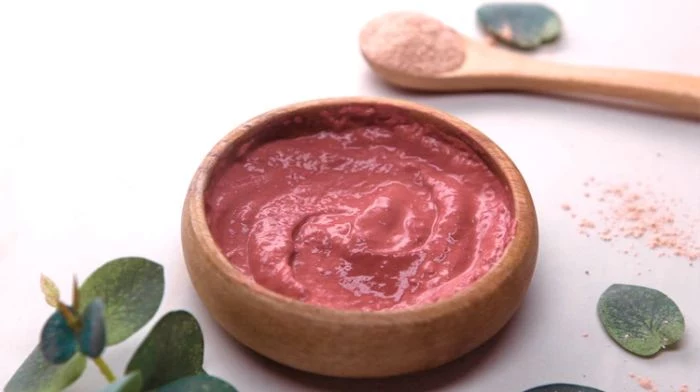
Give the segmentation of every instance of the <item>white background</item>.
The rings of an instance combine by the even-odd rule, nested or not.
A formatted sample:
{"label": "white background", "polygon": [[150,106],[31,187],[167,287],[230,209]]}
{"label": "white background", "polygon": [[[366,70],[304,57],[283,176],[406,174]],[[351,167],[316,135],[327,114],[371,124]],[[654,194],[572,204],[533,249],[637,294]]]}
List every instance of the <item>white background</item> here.
{"label": "white background", "polygon": [[[515,94],[479,94],[444,96],[409,95],[390,89],[373,77],[358,52],[357,35],[365,21],[388,10],[411,9],[427,12],[476,37],[475,1],[253,1],[15,1],[0,2],[0,313],[0,382],[4,384],[37,342],[39,330],[50,311],[39,290],[39,273],[50,275],[67,293],[73,272],[83,278],[104,261],[129,254],[149,257],[166,265],[166,294],[158,314],[180,308],[193,312],[202,324],[206,341],[205,368],[243,391],[381,390],[518,391],[548,382],[577,382],[610,391],[641,391],[627,375],[631,372],[654,379],[660,391],[677,391],[682,383],[700,391],[700,263],[693,267],[681,259],[660,259],[643,251],[637,258],[621,255],[609,244],[579,235],[576,224],[560,208],[560,203],[581,200],[583,179],[591,175],[609,181],[642,180],[685,200],[695,217],[700,214],[700,127],[698,123],[586,103]],[[327,379],[289,370],[256,356],[227,337],[209,317],[192,288],[182,259],[179,234],[180,209],[191,175],[212,145],[240,122],[269,109],[302,100],[343,95],[397,96],[441,108],[475,125],[502,146],[523,172],[535,199],[541,230],[541,250],[535,277],[521,312],[497,339],[473,355],[422,375],[372,382]],[[683,0],[648,1],[561,1],[550,2],[561,14],[566,34],[558,45],[536,52],[537,57],[572,63],[700,73],[700,2]],[[629,355],[609,340],[599,326],[595,311],[596,298],[613,282],[644,284],[663,290],[685,311],[688,332],[679,348],[648,361]],[[106,360],[119,372],[153,323],[125,342],[107,351]],[[104,383],[91,363],[85,375],[71,390],[95,391]]]}

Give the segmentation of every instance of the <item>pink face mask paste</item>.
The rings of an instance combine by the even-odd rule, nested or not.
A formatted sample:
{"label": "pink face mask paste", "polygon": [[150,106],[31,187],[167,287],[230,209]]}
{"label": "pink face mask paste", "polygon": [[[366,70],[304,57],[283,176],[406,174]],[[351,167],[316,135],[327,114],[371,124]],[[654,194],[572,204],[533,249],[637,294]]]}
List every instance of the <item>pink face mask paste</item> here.
{"label": "pink face mask paste", "polygon": [[440,132],[436,126],[422,123],[396,108],[359,105],[335,109],[311,116],[293,115],[286,121],[269,125],[271,137],[248,143],[220,161],[210,180],[205,197],[208,224],[214,239],[227,259],[243,273],[265,288],[300,301],[338,309],[363,310],[395,309],[433,302],[451,295],[475,282],[497,263],[513,236],[515,226],[511,196],[506,187],[475,150],[459,139]]}

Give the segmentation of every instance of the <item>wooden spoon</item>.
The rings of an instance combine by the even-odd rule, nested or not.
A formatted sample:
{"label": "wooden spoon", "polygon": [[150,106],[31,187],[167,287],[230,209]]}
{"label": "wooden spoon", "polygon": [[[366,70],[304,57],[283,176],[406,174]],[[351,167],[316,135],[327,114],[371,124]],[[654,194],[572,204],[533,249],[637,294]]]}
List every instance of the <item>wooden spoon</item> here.
{"label": "wooden spoon", "polygon": [[518,91],[554,95],[588,95],[629,100],[642,104],[653,105],[672,113],[697,119],[700,118],[700,76],[695,76],[663,72],[570,65],[535,59],[527,56],[481,43],[465,37],[466,58],[460,67],[453,71],[430,75],[413,74],[397,69],[392,69],[381,65],[367,53],[361,45],[363,56],[373,70],[386,81],[396,86],[412,90],[436,92],[498,91]]}

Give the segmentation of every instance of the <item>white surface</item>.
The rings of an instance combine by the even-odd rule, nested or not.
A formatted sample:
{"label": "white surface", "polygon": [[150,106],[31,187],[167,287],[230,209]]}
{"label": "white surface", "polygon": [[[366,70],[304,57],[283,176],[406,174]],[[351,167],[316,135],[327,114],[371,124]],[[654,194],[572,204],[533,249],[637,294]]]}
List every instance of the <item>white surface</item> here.
{"label": "white surface", "polygon": [[[0,257],[3,275],[0,291],[0,382],[4,384],[37,342],[38,333],[49,312],[37,285],[40,272],[50,275],[67,291],[74,272],[83,278],[104,261],[124,255],[142,255],[166,264],[166,294],[158,315],[181,307],[194,313],[202,323],[206,342],[205,366],[211,373],[229,380],[241,391],[368,390],[516,391],[555,381],[583,383],[611,391],[642,390],[626,375],[631,372],[654,378],[660,391],[677,391],[682,383],[700,390],[700,266],[643,253],[637,258],[619,255],[608,243],[578,235],[576,224],[561,211],[560,204],[580,197],[582,180],[590,175],[609,180],[647,180],[686,200],[700,215],[700,126],[696,123],[583,103],[512,94],[484,94],[424,97],[406,95],[387,88],[371,75],[357,51],[357,32],[367,20],[388,10],[415,9],[431,13],[474,37],[477,33],[473,15],[477,2],[419,2],[402,0],[361,2],[261,1],[252,2],[96,1],[5,1],[0,4]],[[211,145],[240,122],[276,106],[313,98],[347,95],[380,95],[401,97],[441,108],[468,121],[498,142],[522,170],[535,198],[541,229],[541,248],[537,272],[522,310],[498,339],[475,354],[423,375],[373,382],[332,380],[299,373],[265,361],[232,341],[212,322],[193,291],[182,260],[179,236],[180,207],[191,175]],[[537,56],[568,62],[700,73],[699,2],[682,0],[650,1],[550,1],[562,15],[566,35],[557,46],[538,52]],[[680,348],[652,360],[639,359],[622,351],[603,334],[594,311],[598,295],[613,281],[652,285],[668,293],[686,312],[687,334]],[[107,351],[106,360],[119,372],[152,323],[126,342]],[[103,382],[92,364],[74,391],[95,391]]]}

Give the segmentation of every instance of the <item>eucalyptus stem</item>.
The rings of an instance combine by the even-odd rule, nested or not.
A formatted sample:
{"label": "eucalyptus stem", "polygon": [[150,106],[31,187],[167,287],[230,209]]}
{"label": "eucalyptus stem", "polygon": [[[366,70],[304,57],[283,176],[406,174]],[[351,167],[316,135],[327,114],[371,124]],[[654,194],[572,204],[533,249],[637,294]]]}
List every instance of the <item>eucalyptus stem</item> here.
{"label": "eucalyptus stem", "polygon": [[95,357],[97,358],[93,358],[94,363],[96,364],[100,371],[104,376],[107,380],[110,383],[114,382],[116,379],[112,371],[104,360],[100,357]]}
{"label": "eucalyptus stem", "polygon": [[58,309],[61,313],[73,331],[78,332],[80,328],[80,321],[73,313],[65,304],[59,302]]}

